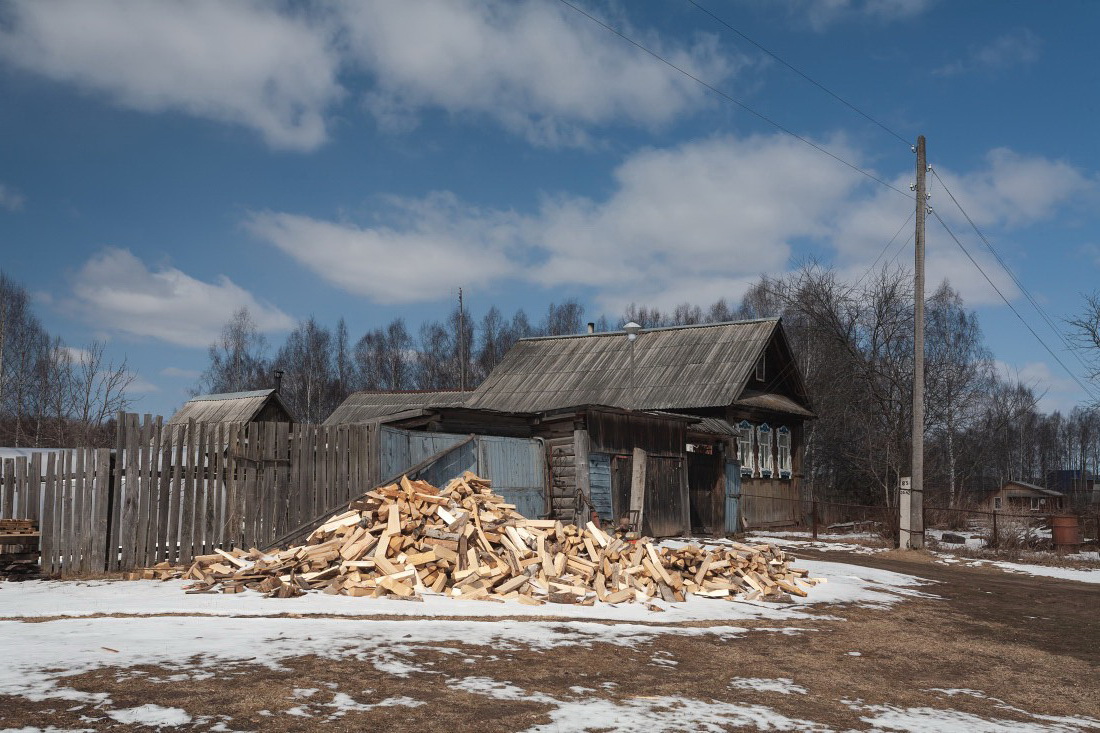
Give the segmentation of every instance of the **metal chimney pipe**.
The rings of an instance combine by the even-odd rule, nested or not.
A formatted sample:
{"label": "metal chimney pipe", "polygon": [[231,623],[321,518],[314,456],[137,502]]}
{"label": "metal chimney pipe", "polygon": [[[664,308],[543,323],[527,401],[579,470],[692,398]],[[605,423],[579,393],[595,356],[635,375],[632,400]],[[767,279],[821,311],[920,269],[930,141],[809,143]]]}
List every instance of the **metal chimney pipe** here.
{"label": "metal chimney pipe", "polygon": [[588,322],[587,325],[587,334],[591,334],[595,333],[595,323],[593,322]]}
{"label": "metal chimney pipe", "polygon": [[275,369],[274,372],[274,389],[275,393],[281,393],[281,388],[282,380],[285,372],[281,369]]}

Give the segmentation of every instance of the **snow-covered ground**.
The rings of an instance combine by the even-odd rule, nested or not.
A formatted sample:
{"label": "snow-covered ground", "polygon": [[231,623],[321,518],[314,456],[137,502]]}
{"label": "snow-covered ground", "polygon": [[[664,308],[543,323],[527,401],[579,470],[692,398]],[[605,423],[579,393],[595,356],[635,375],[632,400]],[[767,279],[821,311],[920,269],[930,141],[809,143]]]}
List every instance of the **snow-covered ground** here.
{"label": "snow-covered ground", "polygon": [[825,577],[828,582],[814,587],[807,598],[795,598],[793,604],[720,600],[690,596],[685,603],[652,602],[666,611],[658,614],[637,603],[586,606],[557,604],[526,606],[515,602],[465,601],[438,595],[426,595],[422,602],[325,595],[315,592],[291,599],[269,599],[251,591],[237,594],[187,594],[182,591],[185,581],[33,581],[18,583],[0,583],[0,618],[78,617],[109,614],[138,615],[186,614],[224,616],[268,616],[280,614],[356,616],[401,616],[571,618],[593,620],[667,622],[805,618],[813,608],[845,603],[889,605],[905,597],[923,594],[917,588],[928,581],[893,572],[840,563],[799,560],[798,566],[808,569],[811,577]]}

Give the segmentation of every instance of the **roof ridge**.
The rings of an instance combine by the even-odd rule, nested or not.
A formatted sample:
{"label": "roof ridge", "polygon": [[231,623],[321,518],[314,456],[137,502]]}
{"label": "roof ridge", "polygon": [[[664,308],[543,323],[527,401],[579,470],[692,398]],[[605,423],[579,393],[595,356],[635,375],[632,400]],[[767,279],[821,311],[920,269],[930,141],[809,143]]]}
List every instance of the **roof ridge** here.
{"label": "roof ridge", "polygon": [[[653,332],[710,328],[737,325],[749,325],[767,322],[781,322],[781,316],[709,323],[654,327],[641,329],[640,333]],[[627,334],[622,330],[589,333],[569,334],[546,336],[533,336],[521,338],[517,341],[533,341],[580,338],[620,336]]]}

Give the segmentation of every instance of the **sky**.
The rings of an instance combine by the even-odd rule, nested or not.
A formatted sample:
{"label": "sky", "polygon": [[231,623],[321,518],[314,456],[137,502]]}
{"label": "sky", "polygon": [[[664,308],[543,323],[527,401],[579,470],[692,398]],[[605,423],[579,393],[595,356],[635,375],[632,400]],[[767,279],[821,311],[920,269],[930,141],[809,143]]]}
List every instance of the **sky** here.
{"label": "sky", "polygon": [[[913,141],[927,136],[931,204],[1019,314],[1079,379],[1085,371],[1017,285],[1017,281],[1060,329],[1080,311],[1100,272],[1100,49],[1100,3],[915,0],[590,0],[287,2],[146,2],[142,0],[0,0],[0,269],[28,287],[44,325],[76,349],[99,339],[135,373],[135,410],[167,415],[182,403],[207,362],[206,350],[234,310],[246,305],[274,345],[309,315],[331,326],[343,315],[354,338],[401,315],[411,324],[445,317],[462,287],[475,318],[492,305],[538,316],[550,302],[576,297],[591,316],[617,318],[625,305],[733,302],[762,274],[780,275],[811,259],[834,266],[853,283],[881,262],[911,264]],[[1009,308],[934,217],[928,217],[928,292],[946,278],[978,312],[999,367],[1045,394],[1041,408],[1066,410],[1091,399]],[[944,182],[1016,278],[1003,269],[947,196]]]}

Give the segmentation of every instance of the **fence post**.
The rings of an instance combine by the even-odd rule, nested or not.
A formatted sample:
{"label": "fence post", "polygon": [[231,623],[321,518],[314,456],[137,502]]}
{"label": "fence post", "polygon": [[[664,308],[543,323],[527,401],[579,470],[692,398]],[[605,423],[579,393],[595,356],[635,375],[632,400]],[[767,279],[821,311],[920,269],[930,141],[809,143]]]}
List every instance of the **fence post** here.
{"label": "fence post", "polygon": [[998,533],[997,512],[994,510],[992,513],[992,547],[995,548],[999,545]]}
{"label": "fence post", "polygon": [[811,503],[811,514],[812,536],[814,540],[818,540],[818,528],[817,505],[817,501],[815,497]]}

